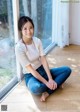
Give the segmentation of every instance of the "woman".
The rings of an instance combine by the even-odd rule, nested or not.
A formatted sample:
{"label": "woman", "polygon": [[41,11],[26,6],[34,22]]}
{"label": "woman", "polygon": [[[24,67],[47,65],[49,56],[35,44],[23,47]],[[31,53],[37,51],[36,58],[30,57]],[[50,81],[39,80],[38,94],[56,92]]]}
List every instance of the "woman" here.
{"label": "woman", "polygon": [[57,88],[63,84],[65,80],[69,77],[71,73],[71,69],[69,67],[65,66],[62,67],[49,69],[48,63],[47,63],[44,52],[43,51],[42,43],[41,43],[40,39],[33,36],[34,34],[34,25],[32,19],[28,17],[24,16],[20,17],[20,18],[18,22],[18,28],[21,33],[21,40],[17,43],[16,48],[16,55],[19,62],[23,68],[23,72],[25,77],[25,81],[27,86],[30,91],[36,95],[40,95],[41,93],[41,97],[40,100],[42,101],[46,101],[47,97],[54,92]]}

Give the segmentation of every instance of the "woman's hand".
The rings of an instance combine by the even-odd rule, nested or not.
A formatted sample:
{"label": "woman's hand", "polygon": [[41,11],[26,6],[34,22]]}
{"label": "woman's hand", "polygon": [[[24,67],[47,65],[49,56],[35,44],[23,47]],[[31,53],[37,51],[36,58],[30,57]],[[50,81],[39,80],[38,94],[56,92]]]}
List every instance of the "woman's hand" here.
{"label": "woman's hand", "polygon": [[53,79],[49,79],[48,83],[49,81],[49,84],[48,84],[51,90],[55,90],[57,88],[57,84]]}
{"label": "woman's hand", "polygon": [[49,80],[46,84],[46,85],[49,89],[53,90],[53,84],[49,83]]}

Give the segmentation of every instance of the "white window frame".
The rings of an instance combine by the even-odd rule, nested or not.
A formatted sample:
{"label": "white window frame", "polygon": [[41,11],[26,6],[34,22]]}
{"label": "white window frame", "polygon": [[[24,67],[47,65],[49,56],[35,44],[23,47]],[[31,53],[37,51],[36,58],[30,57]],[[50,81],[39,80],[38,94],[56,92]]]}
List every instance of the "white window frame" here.
{"label": "white window frame", "polygon": [[[15,45],[19,40],[20,35],[19,37],[18,25],[19,13],[19,0],[13,0],[13,4],[12,2],[13,6],[13,13],[14,27],[14,33],[15,41]],[[22,72],[21,67],[18,61],[17,62],[17,58],[16,61],[17,71],[18,81],[21,81],[22,77]]]}

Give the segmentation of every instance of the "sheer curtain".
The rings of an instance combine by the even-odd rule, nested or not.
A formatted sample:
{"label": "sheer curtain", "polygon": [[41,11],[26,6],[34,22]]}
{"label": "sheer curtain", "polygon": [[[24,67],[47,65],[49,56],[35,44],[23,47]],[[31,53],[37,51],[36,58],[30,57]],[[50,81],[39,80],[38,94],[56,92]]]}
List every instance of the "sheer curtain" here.
{"label": "sheer curtain", "polygon": [[69,45],[69,3],[65,2],[66,1],[63,2],[56,0],[56,8],[55,6],[56,10],[56,15],[55,13],[56,17],[56,21],[54,22],[56,22],[55,27],[56,29],[54,33],[55,33],[55,36],[53,37],[54,39],[52,40],[56,43],[58,43],[56,44],[62,48],[66,46],[67,45]]}
{"label": "sheer curtain", "polygon": [[63,46],[69,45],[69,3],[62,3],[61,6],[61,40],[60,47],[65,47]]}

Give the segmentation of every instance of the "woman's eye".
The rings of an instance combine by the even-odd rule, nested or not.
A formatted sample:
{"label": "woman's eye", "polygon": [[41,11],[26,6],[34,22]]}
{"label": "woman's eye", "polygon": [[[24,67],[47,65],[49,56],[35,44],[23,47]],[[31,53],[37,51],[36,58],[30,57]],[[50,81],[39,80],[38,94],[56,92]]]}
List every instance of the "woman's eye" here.
{"label": "woman's eye", "polygon": [[29,29],[33,29],[33,28],[32,24],[29,28]]}
{"label": "woman's eye", "polygon": [[24,28],[24,30],[27,30],[27,28]]}
{"label": "woman's eye", "polygon": [[34,28],[32,27],[28,28],[24,28],[24,30],[29,30]]}
{"label": "woman's eye", "polygon": [[33,29],[33,27],[30,27],[30,29]]}

